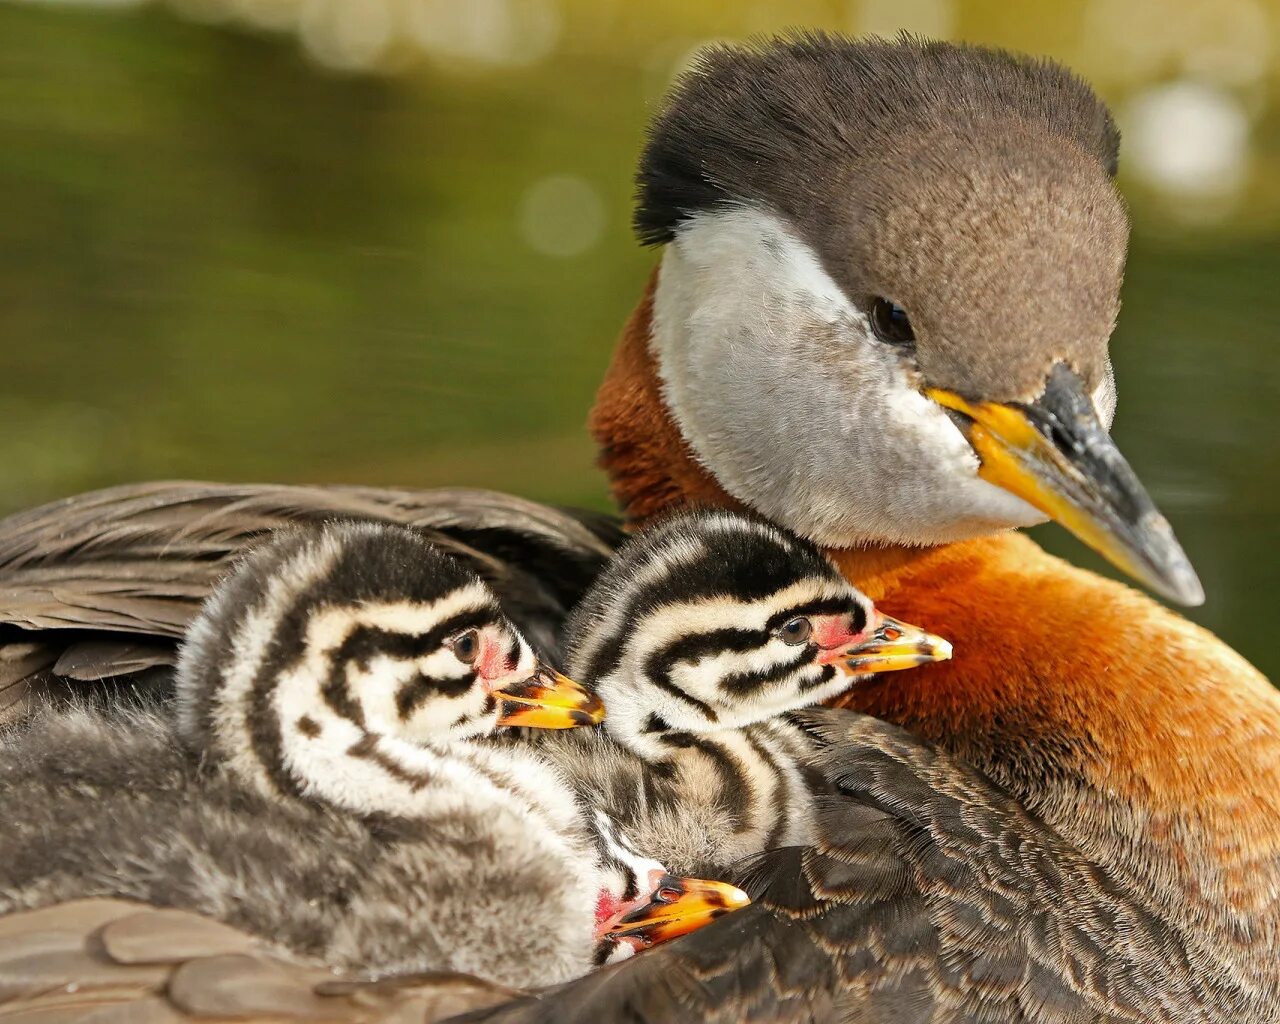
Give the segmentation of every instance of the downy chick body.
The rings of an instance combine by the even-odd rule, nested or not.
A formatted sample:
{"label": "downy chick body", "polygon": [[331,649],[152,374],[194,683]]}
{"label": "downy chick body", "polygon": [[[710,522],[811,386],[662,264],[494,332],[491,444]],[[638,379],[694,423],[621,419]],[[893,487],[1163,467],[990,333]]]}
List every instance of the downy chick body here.
{"label": "downy chick body", "polygon": [[657,883],[663,868],[619,840],[607,818],[587,815],[555,769],[529,749],[481,742],[502,724],[563,726],[600,719],[599,701],[543,667],[480,579],[406,529],[348,523],[284,537],[254,552],[214,594],[191,629],[178,666],[175,719],[158,710],[46,715],[10,739],[0,757],[0,796],[7,822],[0,840],[0,914],[92,896],[116,896],[201,912],[276,942],[291,954],[350,972],[461,971],[515,986],[546,984],[578,975],[600,958],[601,908],[628,910]]}
{"label": "downy chick body", "polygon": [[785,713],[838,696],[872,673],[911,667],[951,656],[948,642],[879,613],[812,544],[754,515],[716,511],[678,514],[642,531],[621,548],[570,616],[563,641],[570,670],[598,692],[610,710],[599,729],[539,738],[590,802],[609,807],[635,843],[677,871],[721,873],[734,862],[772,848],[811,843],[815,793],[826,787],[808,765],[814,749],[808,734]]}

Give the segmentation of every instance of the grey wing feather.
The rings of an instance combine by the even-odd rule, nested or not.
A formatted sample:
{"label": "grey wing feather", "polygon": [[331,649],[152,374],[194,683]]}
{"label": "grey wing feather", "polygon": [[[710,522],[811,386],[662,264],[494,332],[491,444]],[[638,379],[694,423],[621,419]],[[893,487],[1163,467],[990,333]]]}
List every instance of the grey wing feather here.
{"label": "grey wing feather", "polygon": [[80,681],[97,681],[109,675],[138,673],[154,667],[172,665],[175,659],[174,646],[124,640],[102,639],[90,639],[73,643],[64,649],[50,671],[59,676]]}
{"label": "grey wing feather", "polygon": [[1116,877],[1111,877],[986,778],[892,725],[849,712],[823,709],[799,715],[821,748],[818,764],[836,792],[822,801],[816,845],[769,852],[743,868],[737,880],[753,897],[754,904],[682,939],[559,988],[463,1018],[468,1021],[585,1024],[657,1024],[668,1020],[967,1024],[1186,1021],[1280,1021],[1277,971],[1251,971],[1221,938],[1182,932]]}
{"label": "grey wing feather", "polygon": [[838,1020],[836,998],[839,987],[833,961],[799,922],[773,908],[758,903],[730,915],[695,933],[555,989],[459,1017],[456,1024],[631,1024],[664,1024],[671,1021],[697,1021],[701,1024],[733,1024],[750,1021],[805,1024]]}
{"label": "grey wing feather", "polygon": [[41,691],[40,685],[61,654],[62,644],[34,641],[20,636],[6,641],[0,637],[0,729],[27,717]]}
{"label": "grey wing feather", "polygon": [[357,1024],[403,1021],[427,1022],[512,998],[518,992],[468,975],[438,974],[376,979],[338,978],[330,971],[291,959],[243,932],[197,914],[113,899],[87,899],[9,915],[0,920],[0,1020],[105,1024],[171,1021],[324,1021]]}
{"label": "grey wing feather", "polygon": [[[343,519],[389,522],[416,528],[472,566],[499,592],[513,617],[545,653],[556,655],[556,635],[561,619],[623,537],[617,523],[597,513],[562,510],[494,492],[467,489],[401,490],[370,488],[173,482],[132,485],[80,495],[0,519],[0,707],[6,703],[6,685],[29,684],[40,673],[80,680],[131,674],[148,664],[161,664],[213,585],[227,572],[229,562],[270,532],[285,527]],[[104,642],[120,633],[137,638],[140,647]],[[27,647],[34,644],[54,655],[41,665]],[[4,653],[12,645],[22,645],[22,655]]]}

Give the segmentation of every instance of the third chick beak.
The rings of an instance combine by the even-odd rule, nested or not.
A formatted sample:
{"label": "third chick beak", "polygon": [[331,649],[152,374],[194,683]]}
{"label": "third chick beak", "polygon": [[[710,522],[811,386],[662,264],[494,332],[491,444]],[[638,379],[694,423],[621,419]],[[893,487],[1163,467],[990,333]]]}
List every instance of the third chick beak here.
{"label": "third chick beak", "polygon": [[946,640],[915,626],[877,612],[879,621],[864,640],[840,652],[839,660],[831,660],[843,672],[850,675],[881,673],[912,668],[932,662],[948,660],[952,657],[952,645]]}
{"label": "third chick beak", "polygon": [[494,696],[502,703],[498,725],[550,729],[565,729],[599,724],[605,717],[605,708],[599,697],[571,679],[543,665],[529,678],[494,692]]}
{"label": "third chick beak", "polygon": [[751,900],[741,889],[723,882],[666,875],[662,878],[646,903],[621,915],[603,930],[603,936],[617,940],[629,940],[647,948],[695,931],[727,913],[748,905]]}

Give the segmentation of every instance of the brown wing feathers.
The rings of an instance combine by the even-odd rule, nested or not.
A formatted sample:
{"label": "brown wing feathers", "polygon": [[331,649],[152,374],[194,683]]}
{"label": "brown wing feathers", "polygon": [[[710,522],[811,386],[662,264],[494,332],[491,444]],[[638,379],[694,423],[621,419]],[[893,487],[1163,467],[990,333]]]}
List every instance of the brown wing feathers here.
{"label": "brown wing feathers", "polygon": [[430,1021],[510,999],[515,991],[466,975],[441,974],[389,979],[336,979],[331,972],[282,957],[264,943],[221,923],[184,911],[159,909],[122,900],[88,899],[0,918],[0,1021],[44,1024],[89,1018],[96,1024],[149,1024],[155,1022],[239,1020],[260,1022],[323,1021],[373,1024],[383,1021]]}
{"label": "brown wing feathers", "polygon": [[295,524],[348,519],[395,523],[416,528],[476,569],[502,596],[509,611],[536,647],[554,653],[557,625],[622,536],[609,516],[565,511],[491,492],[461,489],[410,491],[368,488],[214,484],[177,482],[133,485],[80,495],[0,520],[0,722],[18,706],[30,685],[53,678],[83,681],[123,676],[171,663],[173,645],[230,561],[268,532]]}
{"label": "brown wing feathers", "polygon": [[823,770],[838,792],[823,806],[819,842],[811,848],[773,851],[745,867],[739,880],[755,903],[683,939],[554,990],[469,1016],[469,1021],[657,1024],[673,1020],[970,1024],[1017,1021],[1057,1024],[1087,1021],[1275,1021],[1278,978],[1242,975],[1223,961],[1223,951],[1173,932],[1162,918],[985,778],[886,723],[848,712],[826,710],[803,713],[814,736],[830,745],[821,758]]}

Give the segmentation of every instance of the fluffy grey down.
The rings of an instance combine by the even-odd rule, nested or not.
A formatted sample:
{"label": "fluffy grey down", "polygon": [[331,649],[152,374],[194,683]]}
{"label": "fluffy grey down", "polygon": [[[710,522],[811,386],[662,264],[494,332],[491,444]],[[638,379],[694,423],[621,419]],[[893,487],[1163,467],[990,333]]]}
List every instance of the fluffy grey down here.
{"label": "fluffy grey down", "polygon": [[0,756],[0,803],[7,809],[0,837],[0,915],[88,896],[113,896],[199,911],[272,941],[296,955],[340,970],[390,972],[461,970],[517,987],[572,977],[590,965],[590,935],[577,944],[546,940],[577,922],[556,881],[574,877],[571,863],[549,865],[545,847],[520,848],[527,831],[513,814],[490,807],[476,813],[455,809],[428,822],[351,816],[295,799],[270,800],[235,783],[222,771],[205,772],[179,742],[168,720],[158,711],[126,711],[109,720],[96,713],[76,711],[39,715],[27,730],[9,737]]}

